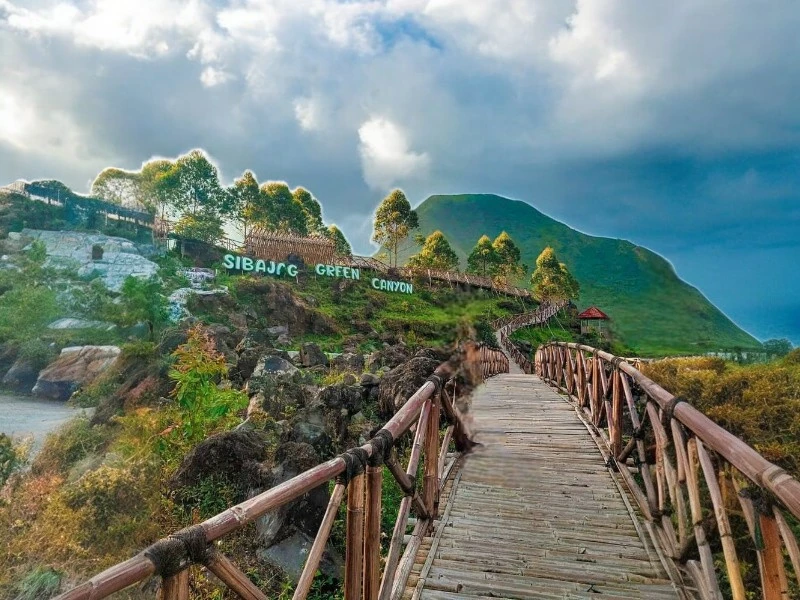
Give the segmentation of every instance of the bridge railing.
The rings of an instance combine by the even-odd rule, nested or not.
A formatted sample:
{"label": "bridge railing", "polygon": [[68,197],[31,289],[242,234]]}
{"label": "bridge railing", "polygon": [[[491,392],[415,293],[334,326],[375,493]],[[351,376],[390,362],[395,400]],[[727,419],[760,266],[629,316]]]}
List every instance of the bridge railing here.
{"label": "bridge railing", "polygon": [[[587,346],[559,342],[541,346],[536,353],[535,372],[552,385],[568,395],[594,428],[609,465],[619,472],[637,503],[655,544],[687,572],[703,598],[721,600],[724,594],[734,600],[747,600],[759,592],[765,600],[785,600],[798,597],[790,588],[787,572],[789,564],[800,586],[800,549],[790,521],[800,518],[800,482],[694,408],[689,402],[666,391],[623,359]],[[739,555],[756,556],[760,590],[746,589],[745,583],[754,579],[744,577]],[[749,535],[745,541],[734,538],[731,517],[744,519]],[[725,575],[715,569],[713,550],[722,548]]]}
{"label": "bridge railing", "polygon": [[518,364],[524,373],[530,374],[534,373],[534,364],[515,344],[510,341],[509,336],[518,329],[529,326],[542,325],[557,314],[567,305],[567,301],[561,301],[554,303],[543,303],[536,311],[497,319],[490,324],[498,332],[499,342],[512,359]]}
{"label": "bridge railing", "polygon": [[[439,496],[457,461],[459,452],[471,447],[468,428],[456,405],[455,369],[452,362],[442,364],[385,425],[369,441],[235,506],[199,524],[186,528],[158,541],[132,558],[108,569],[60,596],[60,600],[98,600],[156,575],[161,577],[160,596],[163,600],[186,600],[189,596],[191,566],[202,565],[237,595],[248,600],[266,600],[267,596],[228,558],[218,551],[216,541],[320,486],[335,482],[328,506],[293,595],[294,600],[307,598],[342,501],[347,504],[344,594],[345,600],[397,600],[402,594],[419,548],[437,516]],[[386,555],[381,556],[381,529],[382,480],[384,463],[404,493]],[[471,345],[464,350],[464,362],[482,379],[508,370],[508,362],[501,352],[480,345]],[[396,443],[415,425],[407,466],[401,466],[396,450]],[[418,519],[403,552],[411,510]],[[421,459],[424,463],[421,485],[416,482]],[[442,411],[449,423],[444,432],[440,431]],[[457,452],[451,455],[448,450],[452,440]]]}

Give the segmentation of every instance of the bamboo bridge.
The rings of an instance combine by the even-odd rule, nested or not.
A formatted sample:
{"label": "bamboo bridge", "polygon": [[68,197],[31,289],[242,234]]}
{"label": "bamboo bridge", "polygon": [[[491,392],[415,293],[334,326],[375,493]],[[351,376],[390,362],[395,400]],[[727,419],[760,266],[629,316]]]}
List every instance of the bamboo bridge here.
{"label": "bamboo bridge", "polygon": [[[742,600],[787,600],[800,597],[800,552],[796,536],[800,514],[800,482],[689,405],[644,376],[633,362],[587,346],[555,342],[539,348],[532,362],[508,341],[513,329],[546,322],[560,307],[546,306],[535,312],[495,323],[501,350],[476,345],[467,349],[467,365],[482,382],[473,392],[469,412],[461,413],[455,402],[458,391],[453,365],[445,362],[370,441],[186,530],[179,531],[62,595],[64,600],[100,599],[157,575],[163,600],[182,600],[190,597],[190,572],[201,564],[238,597],[255,600],[268,598],[217,547],[215,541],[319,486],[335,482],[327,510],[294,593],[294,600],[307,598],[341,504],[346,503],[346,551],[343,590],[345,600],[574,599],[580,598]],[[405,493],[393,531],[381,531],[382,478],[385,466]],[[410,436],[408,463],[401,465],[396,450],[403,436]],[[750,534],[733,536],[734,519]],[[382,533],[391,542],[382,549]],[[750,573],[740,556],[752,562]]]}

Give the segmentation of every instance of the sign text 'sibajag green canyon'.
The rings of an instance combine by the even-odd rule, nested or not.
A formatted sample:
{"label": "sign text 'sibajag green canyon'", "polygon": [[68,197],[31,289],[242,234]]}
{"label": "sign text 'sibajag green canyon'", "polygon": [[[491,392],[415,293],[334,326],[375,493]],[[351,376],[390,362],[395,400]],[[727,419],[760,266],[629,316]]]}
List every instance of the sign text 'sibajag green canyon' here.
{"label": "sign text 'sibajag green canyon'", "polygon": [[[230,254],[226,254],[223,258],[223,264],[228,270],[246,272],[261,273],[278,277],[284,275],[295,278],[299,272],[298,266],[291,263],[277,262],[269,260],[255,259],[250,257]],[[361,280],[361,269],[339,265],[318,264],[312,269],[317,276]],[[383,291],[413,294],[413,283],[403,281],[389,280],[376,277],[370,279],[370,285],[375,289]]]}

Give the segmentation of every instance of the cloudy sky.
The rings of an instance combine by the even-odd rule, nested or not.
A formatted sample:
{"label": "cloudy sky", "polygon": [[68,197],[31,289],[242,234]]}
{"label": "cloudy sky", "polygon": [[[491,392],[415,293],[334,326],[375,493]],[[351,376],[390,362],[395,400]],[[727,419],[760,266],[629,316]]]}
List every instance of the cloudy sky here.
{"label": "cloudy sky", "polygon": [[601,0],[0,0],[0,184],[19,178],[56,177],[82,192],[104,165],[136,168],[153,155],[172,156],[202,146],[214,157],[226,181],[250,167],[261,180],[278,179],[307,187],[323,202],[326,219],[342,226],[358,251],[369,252],[370,213],[391,187],[401,186],[415,203],[432,193],[491,192],[521,199],[585,232],[628,239],[666,255],[683,276],[756,336],[800,338],[800,10],[796,0],[650,0],[646,2]]}

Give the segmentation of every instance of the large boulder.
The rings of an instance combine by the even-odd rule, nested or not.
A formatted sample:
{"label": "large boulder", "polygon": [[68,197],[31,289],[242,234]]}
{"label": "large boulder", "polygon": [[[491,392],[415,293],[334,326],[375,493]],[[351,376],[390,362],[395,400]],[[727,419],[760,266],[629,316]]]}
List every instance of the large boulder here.
{"label": "large boulder", "polygon": [[210,436],[201,442],[185,456],[179,468],[170,480],[170,487],[178,493],[184,488],[197,486],[205,480],[212,477],[234,484],[243,495],[250,490],[260,488],[271,483],[271,473],[261,465],[268,458],[267,437],[264,432],[244,429],[235,429]]}
{"label": "large boulder", "polygon": [[442,361],[436,358],[431,358],[423,354],[415,357],[385,374],[381,380],[378,390],[379,410],[383,416],[388,417],[394,414],[425,382],[428,377],[432,374]]}
{"label": "large boulder", "polygon": [[59,400],[67,400],[75,390],[92,382],[104,371],[114,365],[122,352],[118,346],[78,346],[64,348],[56,360],[40,372],[32,393],[37,396]]}
{"label": "large boulder", "polygon": [[15,361],[8,370],[2,380],[2,385],[20,391],[29,392],[36,382],[39,374],[39,369],[30,361],[21,357]]}
{"label": "large boulder", "polygon": [[343,372],[361,373],[364,370],[365,362],[364,356],[360,354],[351,352],[346,352],[335,357],[332,362],[332,366],[337,370]]}
{"label": "large boulder", "polygon": [[374,372],[384,367],[392,369],[400,365],[405,362],[411,357],[408,348],[402,344],[397,344],[393,346],[388,345],[382,349],[370,354],[366,361],[366,366],[367,370]]}
{"label": "large boulder", "polygon": [[300,351],[300,360],[303,366],[306,367],[327,366],[329,362],[327,356],[318,345],[312,342],[302,344]]}
{"label": "large boulder", "polygon": [[[267,327],[277,324],[288,326],[289,333],[296,336],[309,333],[318,334],[327,334],[336,332],[337,328],[333,320],[314,308],[312,299],[297,297],[289,285],[266,278],[243,278],[236,282],[236,296],[242,303],[251,306],[262,326]],[[278,336],[285,337],[285,333]]]}
{"label": "large boulder", "polygon": [[344,408],[350,414],[354,414],[362,410],[364,402],[365,394],[364,388],[360,386],[350,386],[338,384],[321,389],[318,395],[318,399],[326,408],[336,410]]}

